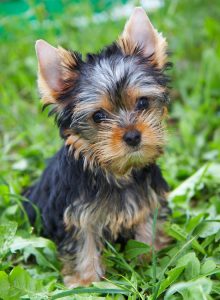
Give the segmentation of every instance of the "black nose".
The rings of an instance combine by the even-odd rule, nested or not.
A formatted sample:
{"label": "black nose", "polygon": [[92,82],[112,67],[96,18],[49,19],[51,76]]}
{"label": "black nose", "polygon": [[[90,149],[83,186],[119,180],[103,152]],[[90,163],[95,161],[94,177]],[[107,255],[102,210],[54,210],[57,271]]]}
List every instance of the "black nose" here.
{"label": "black nose", "polygon": [[127,144],[127,145],[135,147],[136,146],[138,146],[141,140],[141,135],[139,131],[137,130],[131,130],[124,134],[123,139]]}

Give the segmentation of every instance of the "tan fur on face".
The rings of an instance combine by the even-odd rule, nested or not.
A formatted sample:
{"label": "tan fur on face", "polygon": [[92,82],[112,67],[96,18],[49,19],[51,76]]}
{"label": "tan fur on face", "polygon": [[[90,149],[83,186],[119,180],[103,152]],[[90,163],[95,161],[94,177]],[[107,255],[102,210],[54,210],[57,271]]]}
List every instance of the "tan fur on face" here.
{"label": "tan fur on face", "polygon": [[136,105],[137,99],[142,96],[144,96],[140,93],[140,89],[135,87],[127,87],[124,91],[122,95],[122,99],[123,103],[127,110],[134,110],[134,109]]}
{"label": "tan fur on face", "polygon": [[[97,158],[104,167],[108,168],[114,172],[114,174],[124,174],[132,168],[135,167],[140,167],[155,160],[155,158],[161,154],[160,149],[165,144],[164,129],[160,122],[160,117],[153,112],[149,113],[144,113],[137,118],[137,122],[133,125],[129,125],[123,128],[119,127],[118,125],[113,123],[109,125],[109,127],[104,130],[99,132],[99,142],[93,146],[97,154]],[[140,131],[142,135],[142,140],[139,151],[135,154],[132,149],[125,144],[123,140],[123,135],[130,129],[136,129]]]}
{"label": "tan fur on face", "polygon": [[78,102],[74,108],[74,112],[77,113],[86,112],[91,111],[91,115],[96,111],[101,110],[99,109],[104,110],[109,113],[113,112],[114,108],[113,104],[110,102],[109,97],[105,94],[103,94],[96,98],[95,101],[86,102]]}
{"label": "tan fur on face", "polygon": [[78,160],[81,153],[83,155],[84,163],[84,169],[86,169],[88,167],[92,170],[96,164],[97,163],[96,158],[97,160],[97,156],[95,152],[94,151],[93,146],[88,143],[85,139],[81,138],[77,135],[72,133],[68,136],[65,144],[68,146],[69,146],[69,152],[74,154],[74,158]]}
{"label": "tan fur on face", "polygon": [[72,134],[67,138],[65,145],[70,146],[70,151],[73,151],[74,149],[74,156],[77,160],[78,159],[81,152],[83,153],[88,150],[89,145],[88,144],[84,139],[80,138],[80,136]]}
{"label": "tan fur on face", "polygon": [[[155,160],[161,153],[161,149],[165,143],[164,128],[160,123],[161,115],[157,115],[154,111],[149,112],[144,112],[137,117],[137,121],[132,125],[131,124],[121,128],[115,120],[107,124],[103,124],[103,128],[98,130],[97,137],[97,141],[93,144],[91,144],[77,135],[71,134],[66,141],[66,145],[70,145],[70,151],[73,151],[75,159],[78,159],[80,152],[84,158],[84,167],[88,166],[92,169],[97,164],[101,166],[105,169],[112,172],[116,175],[124,175],[130,171],[134,167],[141,167]],[[135,154],[133,153],[133,149],[126,145],[122,138],[127,131],[136,129],[141,132],[141,143],[139,151]]]}
{"label": "tan fur on face", "polygon": [[109,101],[109,97],[107,95],[103,95],[100,100],[99,104],[99,108],[103,109],[108,112],[110,113],[113,112],[114,108],[113,104]]}

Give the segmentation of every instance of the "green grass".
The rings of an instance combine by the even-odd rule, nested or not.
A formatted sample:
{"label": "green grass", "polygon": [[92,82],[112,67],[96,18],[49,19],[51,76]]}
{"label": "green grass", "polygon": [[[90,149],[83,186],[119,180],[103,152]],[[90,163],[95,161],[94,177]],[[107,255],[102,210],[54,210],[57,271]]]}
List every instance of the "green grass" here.
{"label": "green grass", "polygon": [[[0,18],[0,140],[1,145],[0,160],[0,299],[104,299],[124,300],[147,299],[181,300],[220,299],[220,136],[220,39],[219,30],[220,10],[219,1],[198,0],[186,1],[171,0],[165,2],[165,6],[150,15],[153,23],[167,37],[172,54],[171,59],[175,66],[170,73],[172,80],[170,114],[168,119],[169,139],[165,155],[159,160],[172,191],[169,199],[173,212],[165,229],[173,239],[173,243],[166,249],[154,255],[151,260],[141,262],[137,256],[150,251],[149,246],[135,241],[129,241],[124,251],[120,251],[120,246],[108,244],[103,255],[103,260],[107,268],[106,280],[95,284],[90,288],[67,290],[63,285],[54,244],[33,232],[23,211],[20,193],[23,188],[38,178],[44,168],[46,159],[55,153],[61,144],[57,130],[52,119],[47,119],[47,113],[42,113],[39,99],[36,88],[36,71],[37,67],[34,49],[34,43],[36,39],[42,38],[55,45],[59,44],[82,52],[95,51],[114,40],[123,29],[124,20],[103,23],[99,25],[92,22],[92,12],[89,5],[67,6],[61,15],[49,15],[43,4],[35,6],[32,0],[32,9],[26,15]],[[89,19],[89,26],[78,26],[74,17],[82,14]]]}

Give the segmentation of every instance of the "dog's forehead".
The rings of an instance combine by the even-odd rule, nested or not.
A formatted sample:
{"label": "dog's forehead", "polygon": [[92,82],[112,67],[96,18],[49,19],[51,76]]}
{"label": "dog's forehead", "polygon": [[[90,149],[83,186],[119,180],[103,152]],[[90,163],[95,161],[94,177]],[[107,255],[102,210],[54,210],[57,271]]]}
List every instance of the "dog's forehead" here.
{"label": "dog's forehead", "polygon": [[93,79],[98,85],[104,89],[108,90],[126,87],[140,86],[146,83],[150,84],[155,82],[155,81],[149,70],[145,65],[140,63],[138,59],[134,57],[117,57],[114,56],[109,58],[104,58],[100,60],[96,63],[92,69]]}
{"label": "dog's forehead", "polygon": [[[112,56],[102,58],[98,57],[90,63],[86,64],[83,74],[81,83],[82,89],[79,96],[83,102],[98,104],[98,100],[104,97],[113,103],[111,104],[118,106],[125,104],[125,107],[133,105],[137,96],[148,96],[157,95],[161,92],[154,76],[152,68],[144,62],[140,61],[140,58],[133,56],[121,56],[114,55]],[[125,103],[122,103],[123,98],[126,99]],[[128,97],[131,101],[131,102],[127,101]]]}

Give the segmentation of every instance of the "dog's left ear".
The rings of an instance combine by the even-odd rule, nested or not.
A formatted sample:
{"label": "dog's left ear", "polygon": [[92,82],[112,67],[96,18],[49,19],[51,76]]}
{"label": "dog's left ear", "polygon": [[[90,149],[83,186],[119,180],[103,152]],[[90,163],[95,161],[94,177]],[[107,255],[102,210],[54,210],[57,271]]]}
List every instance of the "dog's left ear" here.
{"label": "dog's left ear", "polygon": [[143,8],[137,6],[129,19],[126,24],[123,32],[118,42],[124,54],[128,55],[132,55],[138,47],[141,49],[142,53],[145,57],[150,57],[150,59],[155,66],[159,68],[163,68],[167,60],[167,43],[165,38],[154,28],[145,12]]}
{"label": "dog's left ear", "polygon": [[60,96],[74,86],[75,81],[77,77],[77,67],[79,63],[79,58],[76,57],[75,53],[71,52],[60,47],[56,48],[52,46],[44,40],[38,40],[36,43],[36,52],[38,60],[38,85],[41,96],[44,104],[57,104],[61,106],[65,106],[65,101],[59,100]]}

